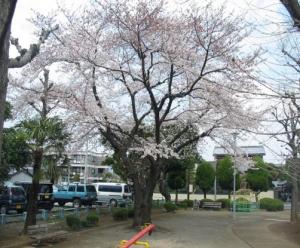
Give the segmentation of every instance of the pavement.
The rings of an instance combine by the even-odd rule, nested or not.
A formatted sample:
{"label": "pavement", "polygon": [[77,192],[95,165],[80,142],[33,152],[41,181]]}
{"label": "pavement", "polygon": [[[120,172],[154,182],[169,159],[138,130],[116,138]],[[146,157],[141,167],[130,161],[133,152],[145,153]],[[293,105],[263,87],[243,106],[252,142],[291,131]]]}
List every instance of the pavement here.
{"label": "pavement", "polygon": [[[202,211],[182,210],[175,213],[167,213],[153,218],[153,223],[157,225],[156,231],[150,236],[144,237],[143,240],[149,241],[151,247],[160,248],[165,248],[169,247],[176,248],[231,248],[235,247],[242,248],[299,248],[300,245],[292,242],[270,231],[269,225],[288,221],[288,212],[271,213],[262,211],[247,213],[238,213],[236,220],[233,220],[231,213],[226,211]],[[109,228],[94,229],[83,233],[74,233],[71,238],[61,243],[51,246],[57,248],[91,248],[95,247],[108,248],[113,248],[117,247],[120,240],[125,239],[129,239],[137,232],[130,228],[130,222],[119,223],[119,225]]]}

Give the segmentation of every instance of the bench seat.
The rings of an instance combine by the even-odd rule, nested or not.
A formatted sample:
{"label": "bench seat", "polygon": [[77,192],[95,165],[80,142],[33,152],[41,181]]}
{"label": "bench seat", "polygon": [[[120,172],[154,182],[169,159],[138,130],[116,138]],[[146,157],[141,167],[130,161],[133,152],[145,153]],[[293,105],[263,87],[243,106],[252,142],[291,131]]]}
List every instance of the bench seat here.
{"label": "bench seat", "polygon": [[221,209],[222,207],[222,203],[220,202],[202,202],[202,208],[218,209]]}

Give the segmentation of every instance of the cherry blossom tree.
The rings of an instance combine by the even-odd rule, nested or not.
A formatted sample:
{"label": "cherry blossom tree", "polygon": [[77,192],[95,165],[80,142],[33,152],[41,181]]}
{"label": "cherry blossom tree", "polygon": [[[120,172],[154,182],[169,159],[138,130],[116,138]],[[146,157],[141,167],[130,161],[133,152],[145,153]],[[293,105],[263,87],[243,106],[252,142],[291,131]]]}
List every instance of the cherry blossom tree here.
{"label": "cherry blossom tree", "polygon": [[[246,93],[257,89],[254,83],[255,73],[254,69],[258,61],[258,51],[249,53],[241,49],[249,33],[248,27],[241,18],[227,15],[223,7],[217,8],[209,4],[184,11],[177,6],[172,6],[173,14],[168,5],[162,1],[153,1],[141,0],[137,2],[121,0],[117,1],[98,1],[74,11],[68,11],[64,8],[60,8],[60,28],[56,33],[49,51],[53,60],[61,60],[60,71],[63,78],[59,93],[62,108],[66,109],[68,122],[76,123],[83,133],[92,131],[102,136],[102,140],[108,143],[115,155],[121,162],[129,178],[133,181],[135,198],[134,206],[135,212],[133,224],[135,226],[151,221],[151,206],[153,192],[164,166],[163,159],[177,156],[184,147],[197,142],[204,137],[226,133],[228,129],[243,128],[252,124],[256,114],[247,104]],[[178,127],[172,132],[163,132],[169,125]],[[196,135],[184,135],[192,129],[197,129]]]}
{"label": "cherry blossom tree", "polygon": [[[4,114],[5,108],[5,104],[7,92],[8,81],[8,68],[20,68],[31,62],[36,56],[39,52],[41,46],[53,31],[59,27],[55,25],[47,29],[43,29],[40,34],[39,40],[35,43],[30,45],[29,49],[22,48],[19,43],[18,38],[11,37],[11,25],[15,10],[17,2],[17,0],[4,0],[0,2],[0,64],[0,154],[2,153],[3,133]],[[9,54],[10,44],[16,47],[17,51],[19,52],[19,56],[10,59]],[[1,161],[1,156],[0,159],[0,166],[2,166]]]}

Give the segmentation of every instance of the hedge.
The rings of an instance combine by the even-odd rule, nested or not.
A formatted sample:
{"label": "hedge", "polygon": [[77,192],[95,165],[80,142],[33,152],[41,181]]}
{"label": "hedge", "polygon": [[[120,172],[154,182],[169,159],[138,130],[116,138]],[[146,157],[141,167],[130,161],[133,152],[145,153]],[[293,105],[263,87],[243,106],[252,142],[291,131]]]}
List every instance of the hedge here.
{"label": "hedge", "polygon": [[186,199],[182,201],[182,203],[186,203],[187,207],[192,208],[193,206],[193,200],[190,200]]}
{"label": "hedge", "polygon": [[223,203],[222,204],[222,208],[224,208],[229,209],[230,207],[231,202],[230,199],[226,198],[222,199],[218,199],[215,201]]}
{"label": "hedge", "polygon": [[99,216],[95,213],[89,213],[86,218],[87,225],[90,226],[97,226],[99,222]]}
{"label": "hedge", "polygon": [[128,210],[125,208],[114,208],[112,212],[113,219],[116,220],[120,221],[123,220],[127,220],[128,218]]}
{"label": "hedge", "polygon": [[164,207],[167,212],[175,212],[175,211],[177,208],[175,204],[171,202],[168,202],[164,204]]}
{"label": "hedge", "polygon": [[69,227],[73,230],[79,230],[81,226],[81,222],[79,218],[80,217],[78,217],[75,215],[69,215],[67,216],[66,217],[66,222],[68,226]]}
{"label": "hedge", "polygon": [[260,205],[260,208],[269,211],[282,211],[284,208],[284,204],[281,200],[277,199],[267,198],[263,198],[259,201]]}

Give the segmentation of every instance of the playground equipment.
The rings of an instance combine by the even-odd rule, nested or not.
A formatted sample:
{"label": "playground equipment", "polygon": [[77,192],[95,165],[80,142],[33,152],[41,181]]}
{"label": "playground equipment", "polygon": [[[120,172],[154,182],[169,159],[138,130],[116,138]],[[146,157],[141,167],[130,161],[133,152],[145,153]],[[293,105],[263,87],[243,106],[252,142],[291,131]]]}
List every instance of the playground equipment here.
{"label": "playground equipment", "polygon": [[238,201],[236,203],[236,211],[239,212],[251,212],[256,210],[259,209],[259,205],[258,204],[254,202]]}
{"label": "playground equipment", "polygon": [[121,239],[119,248],[129,248],[133,246],[134,245],[141,245],[145,247],[146,248],[150,248],[150,245],[148,241],[137,241],[141,238],[147,234],[147,232],[150,236],[153,230],[154,230],[155,226],[154,224],[146,223],[144,226],[144,228],[130,239],[131,240],[122,240]]}

